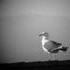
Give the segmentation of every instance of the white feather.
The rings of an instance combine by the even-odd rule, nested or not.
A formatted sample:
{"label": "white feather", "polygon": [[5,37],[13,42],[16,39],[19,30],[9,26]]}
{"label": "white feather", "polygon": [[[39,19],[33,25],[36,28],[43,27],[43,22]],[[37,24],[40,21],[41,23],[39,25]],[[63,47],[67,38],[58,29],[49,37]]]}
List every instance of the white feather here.
{"label": "white feather", "polygon": [[47,49],[44,47],[45,43],[47,43],[49,40],[44,39],[47,37],[43,36],[42,37],[42,42],[41,40],[42,44],[42,48],[45,52],[49,53]]}
{"label": "white feather", "polygon": [[45,46],[45,42],[46,43],[50,40],[44,39],[47,37],[43,36],[42,37],[42,41],[41,41],[43,46],[44,44]]}

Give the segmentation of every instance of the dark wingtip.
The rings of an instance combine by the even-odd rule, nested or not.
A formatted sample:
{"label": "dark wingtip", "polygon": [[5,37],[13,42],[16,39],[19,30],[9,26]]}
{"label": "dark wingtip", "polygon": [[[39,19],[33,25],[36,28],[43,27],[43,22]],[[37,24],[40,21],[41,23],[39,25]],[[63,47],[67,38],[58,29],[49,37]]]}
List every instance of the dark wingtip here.
{"label": "dark wingtip", "polygon": [[60,51],[66,52],[67,51],[69,47],[64,47],[54,50],[49,51],[52,53],[55,53],[56,54]]}
{"label": "dark wingtip", "polygon": [[60,49],[64,52],[66,52],[67,51],[69,47],[63,47]]}

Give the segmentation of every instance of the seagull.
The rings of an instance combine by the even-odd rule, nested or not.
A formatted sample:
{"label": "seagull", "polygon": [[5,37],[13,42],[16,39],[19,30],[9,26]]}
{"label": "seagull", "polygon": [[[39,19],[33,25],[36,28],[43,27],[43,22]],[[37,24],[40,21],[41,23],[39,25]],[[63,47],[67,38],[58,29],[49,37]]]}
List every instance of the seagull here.
{"label": "seagull", "polygon": [[42,49],[47,53],[55,53],[55,54],[59,52],[59,51],[63,51],[63,52],[67,51],[67,48],[69,47],[65,47],[61,44],[63,43],[59,43],[48,39],[49,38],[49,34],[47,32],[43,32],[39,34],[39,37],[42,37],[41,44],[42,42]]}

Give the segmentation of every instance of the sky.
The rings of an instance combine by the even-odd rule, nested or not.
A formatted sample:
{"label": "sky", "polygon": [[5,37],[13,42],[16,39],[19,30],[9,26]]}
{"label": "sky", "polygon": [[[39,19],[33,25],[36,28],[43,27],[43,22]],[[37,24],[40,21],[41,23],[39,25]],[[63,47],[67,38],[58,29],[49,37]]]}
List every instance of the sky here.
{"label": "sky", "polygon": [[[1,21],[0,25],[1,29],[1,41],[0,39],[1,44],[0,51],[1,51],[0,56],[0,62],[6,62],[10,63],[13,62],[30,61],[35,61],[44,60],[48,61],[50,59],[48,58],[55,59],[52,54],[49,55],[42,50],[41,45],[41,38],[38,37],[38,34],[43,31],[44,31],[48,32],[50,36],[49,39],[52,40],[59,42],[60,42],[65,46],[70,46],[70,0],[3,0],[1,3]],[[62,60],[70,59],[70,53],[68,48],[68,51],[65,53],[61,52],[60,51],[56,57],[57,59]]]}

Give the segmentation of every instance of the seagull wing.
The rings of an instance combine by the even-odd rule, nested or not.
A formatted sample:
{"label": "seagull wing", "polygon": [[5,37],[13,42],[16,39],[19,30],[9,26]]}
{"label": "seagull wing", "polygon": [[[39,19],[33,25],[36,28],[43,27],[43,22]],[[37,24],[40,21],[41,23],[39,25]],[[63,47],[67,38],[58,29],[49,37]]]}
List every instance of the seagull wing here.
{"label": "seagull wing", "polygon": [[56,53],[60,50],[59,47],[63,45],[60,43],[58,43],[54,41],[50,41],[46,43],[45,43],[44,47],[51,53]]}
{"label": "seagull wing", "polygon": [[53,41],[51,41],[52,43],[58,47],[59,47],[63,44]]}

